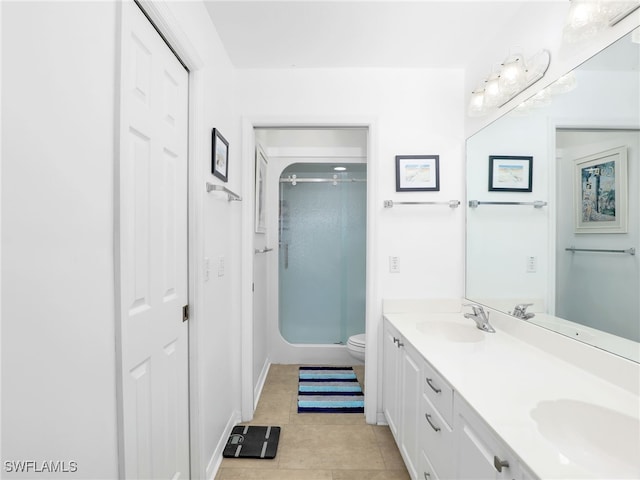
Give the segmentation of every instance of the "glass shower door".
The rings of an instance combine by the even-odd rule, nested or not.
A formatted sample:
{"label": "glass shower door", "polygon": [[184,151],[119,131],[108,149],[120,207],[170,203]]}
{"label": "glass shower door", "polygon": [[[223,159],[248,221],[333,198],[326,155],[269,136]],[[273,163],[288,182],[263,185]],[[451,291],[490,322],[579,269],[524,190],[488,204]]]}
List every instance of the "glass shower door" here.
{"label": "glass shower door", "polygon": [[[361,171],[339,174],[340,181],[332,182],[333,174],[322,176],[315,172],[297,172],[298,182],[281,182],[280,187],[279,302],[279,317],[280,331],[284,339],[293,344],[326,344],[345,343],[350,335],[365,332],[365,271],[366,249],[366,182],[349,180],[355,176],[360,180],[366,178],[365,165],[359,165]],[[293,164],[283,172],[284,179],[298,170]]]}

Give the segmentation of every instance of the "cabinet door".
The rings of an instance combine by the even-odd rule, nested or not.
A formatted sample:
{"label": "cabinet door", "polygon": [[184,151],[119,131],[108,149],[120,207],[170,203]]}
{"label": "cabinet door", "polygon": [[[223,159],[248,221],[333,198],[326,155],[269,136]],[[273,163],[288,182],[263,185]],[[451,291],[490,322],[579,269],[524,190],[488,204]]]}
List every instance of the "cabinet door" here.
{"label": "cabinet door", "polygon": [[441,478],[446,479],[450,479],[455,478],[456,474],[454,459],[455,442],[454,433],[450,426],[443,418],[435,407],[423,393],[419,417],[420,425],[420,443],[431,464]]}
{"label": "cabinet door", "polygon": [[456,397],[455,408],[456,425],[454,429],[457,433],[458,445],[457,454],[458,478],[468,480],[483,479],[518,479],[518,463],[506,447],[488,428],[484,423],[470,407]]}
{"label": "cabinet door", "polygon": [[398,347],[398,343],[400,339],[399,333],[394,329],[385,321],[383,348],[383,383],[382,387],[383,393],[383,410],[388,424],[397,442],[398,440],[398,402],[400,387],[399,364],[400,349]]}
{"label": "cabinet door", "polygon": [[420,358],[416,352],[408,345],[401,345],[401,394],[399,398],[399,411],[401,416],[400,431],[401,447],[407,468],[412,478],[417,478],[417,469],[420,449],[418,444],[420,401],[422,392]]}

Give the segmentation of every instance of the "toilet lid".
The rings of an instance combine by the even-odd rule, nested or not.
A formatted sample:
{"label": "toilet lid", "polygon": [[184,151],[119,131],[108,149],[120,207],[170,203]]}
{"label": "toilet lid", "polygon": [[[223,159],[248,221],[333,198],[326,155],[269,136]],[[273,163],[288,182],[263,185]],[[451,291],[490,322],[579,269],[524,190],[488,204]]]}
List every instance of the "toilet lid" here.
{"label": "toilet lid", "polygon": [[366,335],[364,334],[358,334],[352,336],[348,338],[348,343],[354,346],[361,347],[365,348],[365,343]]}

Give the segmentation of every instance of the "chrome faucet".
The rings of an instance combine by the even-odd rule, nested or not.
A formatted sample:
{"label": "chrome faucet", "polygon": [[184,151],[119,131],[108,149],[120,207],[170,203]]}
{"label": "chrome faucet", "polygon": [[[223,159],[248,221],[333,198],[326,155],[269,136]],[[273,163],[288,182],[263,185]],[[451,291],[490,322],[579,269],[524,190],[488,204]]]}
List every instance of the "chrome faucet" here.
{"label": "chrome faucet", "polygon": [[489,320],[489,313],[484,311],[483,307],[481,305],[470,303],[472,304],[464,304],[464,306],[468,306],[472,308],[473,313],[465,313],[464,317],[474,320],[478,329],[482,330],[489,333],[495,333],[495,329],[490,325]]}
{"label": "chrome faucet", "polygon": [[531,303],[523,303],[515,306],[514,310],[510,314],[516,317],[521,319],[528,320],[536,315],[533,313],[527,313],[526,311],[527,307],[534,305]]}

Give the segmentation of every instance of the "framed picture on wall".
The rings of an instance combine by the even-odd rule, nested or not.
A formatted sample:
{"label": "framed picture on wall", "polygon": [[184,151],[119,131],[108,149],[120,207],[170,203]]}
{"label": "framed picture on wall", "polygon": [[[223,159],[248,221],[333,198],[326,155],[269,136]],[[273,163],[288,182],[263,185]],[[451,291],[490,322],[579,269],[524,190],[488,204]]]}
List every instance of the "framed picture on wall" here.
{"label": "framed picture on wall", "polygon": [[264,152],[260,146],[257,146],[256,151],[255,180],[255,233],[266,233],[266,217],[265,213],[266,209],[266,185],[267,163],[267,158]]}
{"label": "framed picture on wall", "polygon": [[439,191],[439,155],[409,155],[407,156],[396,156],[396,192],[409,191]]}
{"label": "framed picture on wall", "polygon": [[627,228],[628,186],[627,171],[627,148],[623,146],[575,159],[574,170],[574,195],[575,233],[627,233]]}
{"label": "framed picture on wall", "polygon": [[226,139],[221,134],[218,129],[214,128],[212,131],[212,174],[225,182],[228,182],[228,165],[229,145]]}
{"label": "framed picture on wall", "polygon": [[532,168],[533,156],[503,156],[493,155],[489,157],[489,191],[522,192],[532,192]]}

